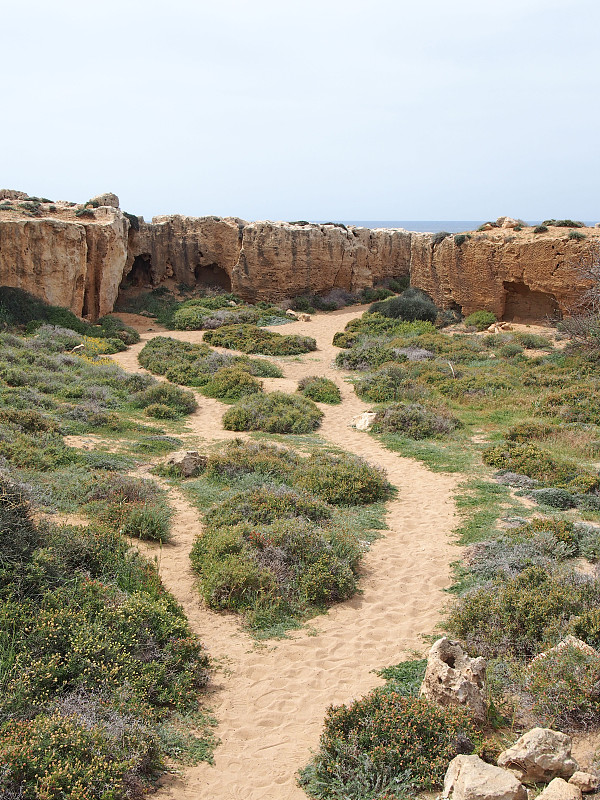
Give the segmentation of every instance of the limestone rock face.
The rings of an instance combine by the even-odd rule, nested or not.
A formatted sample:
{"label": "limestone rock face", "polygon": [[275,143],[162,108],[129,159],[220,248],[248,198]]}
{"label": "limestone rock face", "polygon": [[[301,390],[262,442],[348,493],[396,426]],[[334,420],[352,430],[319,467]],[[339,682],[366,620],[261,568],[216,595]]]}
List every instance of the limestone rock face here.
{"label": "limestone rock face", "polygon": [[83,313],[96,319],[112,311],[116,301],[127,259],[127,234],[130,224],[121,213],[111,208],[97,209],[96,214],[97,224],[86,224],[85,230],[87,249],[86,259],[87,265],[86,284]]}
{"label": "limestone rock face", "polygon": [[526,800],[527,796],[526,789],[516,777],[507,771],[486,763],[476,755],[458,755],[450,762],[444,781],[444,788],[441,797],[445,800]]}
{"label": "limestone rock face", "polygon": [[108,192],[95,196],[97,197],[91,198],[88,202],[94,205],[97,203],[100,206],[105,206],[110,207],[119,208],[119,199],[117,195],[113,193]]}
{"label": "limestone rock face", "polygon": [[533,728],[518,739],[513,746],[499,755],[498,760],[498,766],[510,770],[522,781],[530,783],[548,782],[557,777],[568,779],[579,769],[577,763],[571,756],[571,738],[563,733],[543,728]]}
{"label": "limestone rock face", "polygon": [[82,313],[87,269],[87,248],[85,226],[47,218],[6,220],[0,223],[0,285],[21,288],[51,304],[69,308],[78,314]]}
{"label": "limestone rock face", "polygon": [[569,312],[585,289],[585,283],[575,274],[573,266],[582,252],[582,244],[558,233],[552,236],[536,237],[532,234],[520,234],[494,229],[494,232],[473,235],[458,247],[451,235],[436,243],[433,234],[413,233],[411,239],[410,273],[412,285],[429,293],[437,304],[444,308],[460,308],[465,316],[474,311],[482,309],[491,311],[500,319],[528,322]]}
{"label": "limestone rock face", "polygon": [[582,794],[580,788],[567,782],[561,778],[554,778],[548,785],[538,796],[536,800],[581,800]]}
{"label": "limestone rock face", "polygon": [[441,706],[465,706],[471,709],[477,720],[484,721],[486,714],[485,691],[485,673],[486,663],[483,658],[470,658],[458,643],[444,637],[434,643],[428,655],[427,667],[420,691],[420,695]]}

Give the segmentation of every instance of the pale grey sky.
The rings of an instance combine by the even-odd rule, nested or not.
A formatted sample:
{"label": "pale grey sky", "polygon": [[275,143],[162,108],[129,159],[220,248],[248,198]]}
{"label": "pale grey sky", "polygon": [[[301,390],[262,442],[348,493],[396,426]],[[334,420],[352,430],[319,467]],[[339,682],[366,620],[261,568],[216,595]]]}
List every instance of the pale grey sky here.
{"label": "pale grey sky", "polygon": [[123,209],[147,216],[164,213],[237,215],[249,219],[487,219],[506,214],[531,219],[550,217],[600,218],[598,183],[600,176],[600,4],[595,0],[453,0],[369,0],[304,0],[298,4],[277,0],[160,0],[0,0],[0,49],[3,67],[0,185],[52,198],[82,201],[104,190],[118,193]]}

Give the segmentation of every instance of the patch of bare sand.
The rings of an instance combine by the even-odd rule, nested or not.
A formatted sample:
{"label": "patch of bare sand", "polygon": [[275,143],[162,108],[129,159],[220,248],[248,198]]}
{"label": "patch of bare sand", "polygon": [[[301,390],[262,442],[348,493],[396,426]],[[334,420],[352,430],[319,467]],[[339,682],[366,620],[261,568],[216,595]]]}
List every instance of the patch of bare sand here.
{"label": "patch of bare sand", "polygon": [[[357,307],[326,315],[316,315],[310,323],[297,323],[286,330],[314,335],[320,349],[296,359],[276,359],[287,377],[265,381],[266,388],[293,391],[299,378],[314,374],[328,376],[340,386],[343,398],[341,406],[321,406],[326,415],[319,433],[328,441],[387,469],[389,479],[399,490],[398,497],[388,504],[386,536],[374,543],[364,560],[360,594],[313,620],[311,626],[293,634],[292,638],[257,646],[242,629],[234,615],[218,614],[201,605],[188,558],[193,541],[200,528],[197,512],[178,491],[170,490],[170,499],[175,509],[175,543],[160,548],[145,547],[146,552],[156,551],[164,583],[183,606],[192,626],[222,669],[209,698],[219,722],[217,732],[222,742],[215,752],[215,766],[204,764],[184,770],[181,776],[168,776],[162,780],[159,797],[186,800],[300,800],[307,796],[295,783],[295,772],[309,761],[311,748],[316,750],[327,706],[355,699],[382,682],[372,671],[407,657],[412,650],[425,651],[422,635],[433,631],[446,600],[444,590],[450,583],[450,564],[459,555],[450,534],[456,523],[453,496],[457,481],[455,476],[433,473],[417,462],[387,451],[374,439],[349,427],[350,420],[367,408],[332,363],[338,349],[330,345],[334,334],[365,309]],[[200,407],[189,419],[190,432],[207,443],[239,435],[222,430],[223,403],[198,396]],[[127,370],[138,371],[137,353],[154,332],[142,331],[143,342],[114,357]],[[202,332],[171,332],[167,335],[187,341],[201,341]]]}

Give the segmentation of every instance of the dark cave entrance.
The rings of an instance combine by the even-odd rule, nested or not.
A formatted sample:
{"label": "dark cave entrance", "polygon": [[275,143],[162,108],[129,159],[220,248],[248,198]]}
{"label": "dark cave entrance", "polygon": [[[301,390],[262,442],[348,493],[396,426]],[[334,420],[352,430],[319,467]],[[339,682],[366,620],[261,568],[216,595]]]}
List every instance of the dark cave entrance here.
{"label": "dark cave entrance", "polygon": [[195,280],[196,284],[208,288],[220,289],[231,293],[231,279],[225,270],[216,264],[210,264],[205,266],[199,265],[195,267],[194,272]]}
{"label": "dark cave entrance", "polygon": [[132,286],[138,287],[152,284],[152,263],[150,254],[144,253],[135,257],[131,270],[126,277],[126,281]]}
{"label": "dark cave entrance", "polygon": [[505,302],[503,320],[524,323],[540,322],[546,319],[559,320],[562,316],[554,294],[533,290],[524,283],[517,282],[504,282]]}

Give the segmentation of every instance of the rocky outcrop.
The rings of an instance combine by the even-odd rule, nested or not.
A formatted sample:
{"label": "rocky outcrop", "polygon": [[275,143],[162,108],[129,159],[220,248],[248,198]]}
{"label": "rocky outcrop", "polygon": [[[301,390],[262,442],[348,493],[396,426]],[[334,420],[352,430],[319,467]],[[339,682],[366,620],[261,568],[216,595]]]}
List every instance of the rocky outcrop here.
{"label": "rocky outcrop", "polygon": [[511,773],[487,763],[475,755],[458,755],[450,763],[445,776],[443,792],[441,796],[442,800],[526,800],[527,796],[526,789],[516,777]]}
{"label": "rocky outcrop", "polygon": [[171,468],[182,477],[190,477],[198,475],[206,466],[207,462],[207,457],[202,455],[197,451],[184,450],[172,453],[165,462],[166,466]]}
{"label": "rocky outcrop", "polygon": [[87,243],[85,226],[54,219],[47,218],[6,220],[0,223],[0,284],[23,289],[51,304],[67,307],[78,314],[82,314],[87,271]]}
{"label": "rocky outcrop", "polygon": [[448,236],[439,242],[430,234],[412,233],[410,269],[411,284],[428,292],[437,304],[445,308],[458,308],[466,315],[480,309],[492,311],[498,319],[526,322],[567,314],[584,291],[585,283],[576,273],[574,267],[586,244],[576,240],[570,240],[565,229],[555,229],[551,234],[539,235],[494,230],[488,233],[474,234],[459,244],[456,236]]}
{"label": "rocky outcrop", "polygon": [[434,643],[428,655],[426,672],[420,690],[420,695],[441,706],[461,706],[468,707],[478,721],[484,721],[486,717],[485,688],[485,675],[486,663],[483,658],[471,658],[465,653],[460,645],[445,636]]}
{"label": "rocky outcrop", "polygon": [[19,286],[49,301],[71,308],[75,313],[96,317],[112,310],[122,280],[133,286],[154,287],[169,279],[189,285],[219,286],[252,301],[288,299],[303,293],[326,293],[335,288],[356,292],[389,279],[410,276],[412,285],[428,292],[440,307],[461,310],[465,314],[481,309],[493,311],[498,318],[532,321],[567,312],[587,287],[573,266],[590,241],[600,242],[600,230],[586,229],[587,240],[570,240],[566,229],[554,228],[540,235],[521,227],[518,221],[502,217],[502,226],[490,222],[487,231],[455,236],[409,232],[401,229],[371,229],[334,224],[247,222],[238,218],[169,216],[155,217],[151,224],[120,211],[116,194],[97,195],[86,208],[63,202],[13,203],[26,197],[24,192],[0,190],[5,202],[0,208],[0,285]]}
{"label": "rocky outcrop", "polygon": [[592,793],[597,792],[600,787],[600,779],[596,774],[580,771],[576,771],[569,779],[568,783],[578,788],[582,793]]}
{"label": "rocky outcrop", "polygon": [[510,770],[523,782],[534,783],[548,782],[557,777],[567,779],[571,777],[578,769],[578,765],[571,755],[571,738],[564,733],[543,728],[533,728],[518,739],[513,746],[499,755],[498,760],[498,766]]}
{"label": "rocky outcrop", "polygon": [[554,778],[548,785],[537,797],[537,800],[581,800],[582,795],[580,788],[567,782],[563,779],[559,778]]}

